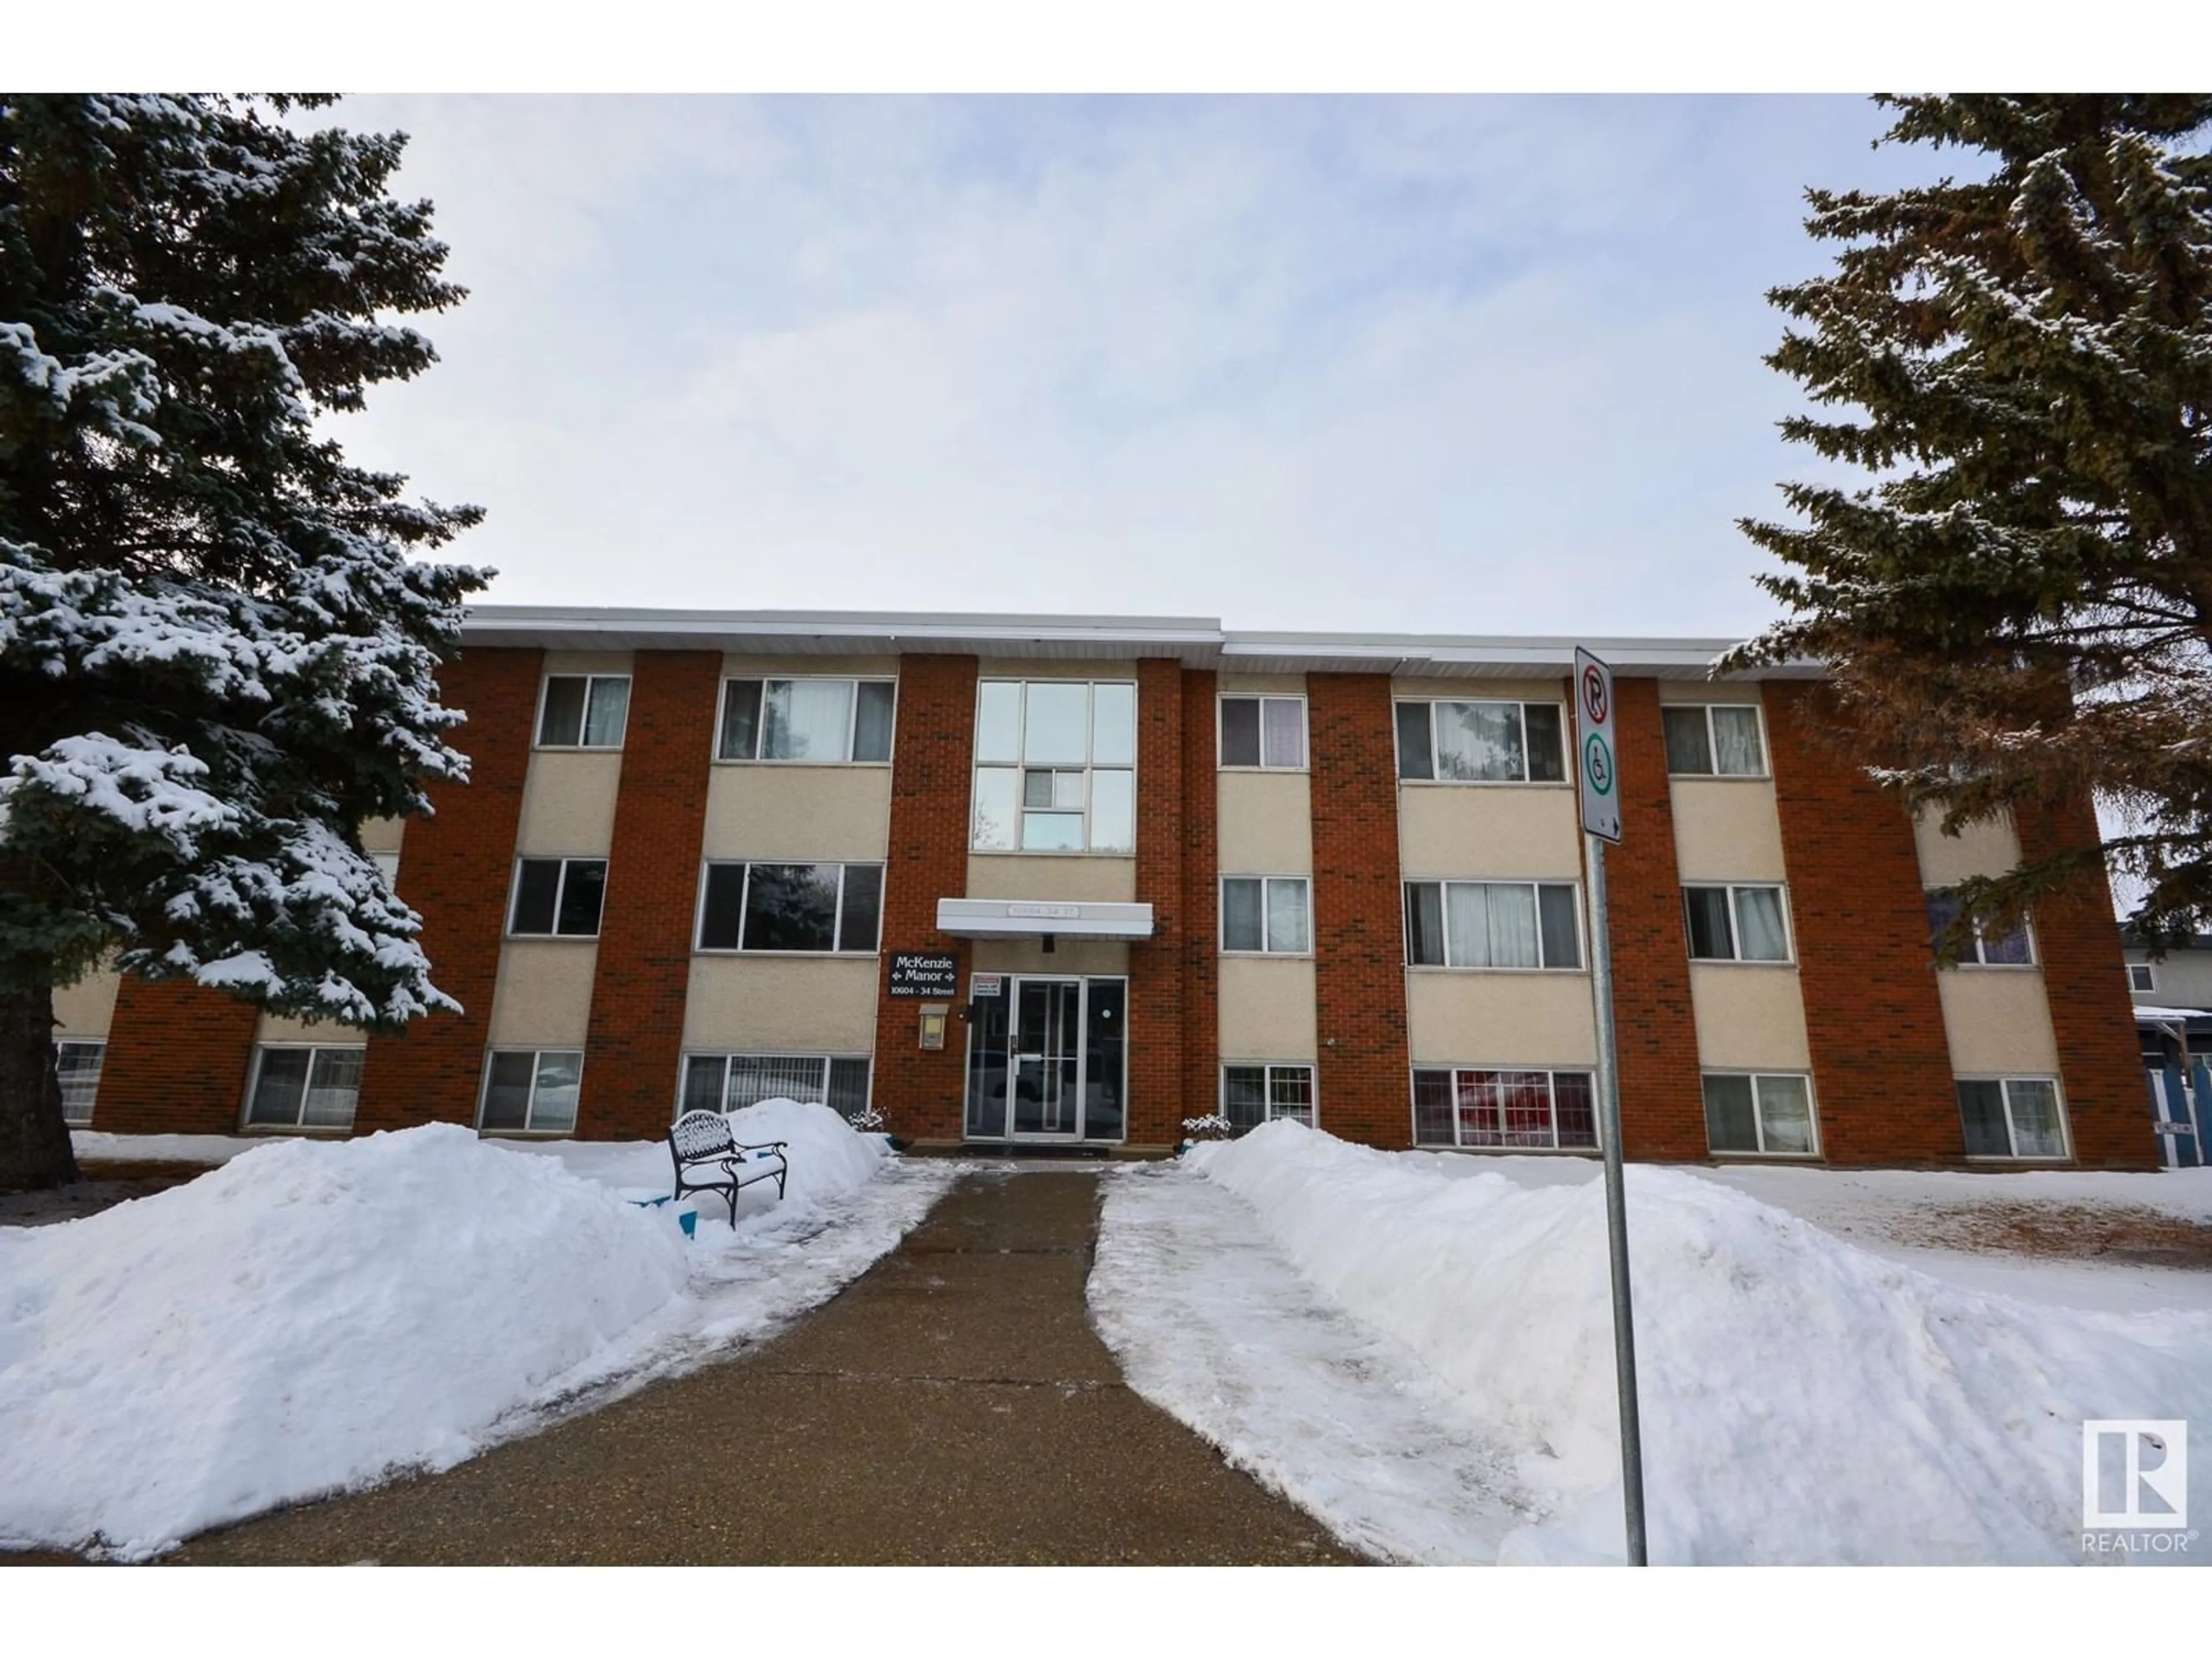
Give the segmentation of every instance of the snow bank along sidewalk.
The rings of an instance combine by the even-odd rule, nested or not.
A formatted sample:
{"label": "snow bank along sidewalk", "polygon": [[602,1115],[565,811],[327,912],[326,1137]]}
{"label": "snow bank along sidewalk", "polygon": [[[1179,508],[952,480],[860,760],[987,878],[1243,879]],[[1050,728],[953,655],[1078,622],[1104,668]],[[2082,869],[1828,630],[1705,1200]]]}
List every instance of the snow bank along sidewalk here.
{"label": "snow bank along sidewalk", "polygon": [[418,1468],[447,1468],[562,1407],[694,1362],[822,1301],[894,1244],[942,1189],[950,1172],[906,1169],[824,1107],[777,1101],[732,1115],[738,1139],[791,1141],[789,1198],[748,1194],[735,1230],[702,1206],[696,1243],[686,1243],[670,1209],[639,1209],[613,1188],[669,1186],[665,1145],[496,1144],[459,1126],[435,1125],[347,1141],[263,1143],[193,1182],[73,1222],[0,1231],[0,1546],[94,1547],[130,1559],[158,1553],[189,1534],[273,1506]]}
{"label": "snow bank along sidewalk", "polygon": [[[2081,1420],[2094,1417],[2212,1420],[2212,1315],[2196,1310],[2118,1315],[1982,1294],[1861,1250],[1740,1192],[1681,1171],[1638,1166],[1627,1171],[1652,1558],[1662,1562],[2071,1562],[2080,1554]],[[1444,1173],[1433,1156],[1376,1152],[1285,1121],[1188,1155],[1194,1170],[1248,1202],[1261,1229],[1328,1303],[1417,1355],[1511,1458],[1505,1496],[1531,1504],[1543,1518],[1505,1538],[1506,1560],[1620,1559],[1622,1541],[1602,1189],[1596,1181],[1529,1188],[1495,1174]],[[1300,1492],[1334,1523],[1345,1522],[1326,1494]],[[2191,1496],[2212,1511],[2203,1459]],[[1170,1395],[1158,1402],[1221,1441]],[[1121,1241],[1102,1241],[1102,1268]],[[1152,1224],[1177,1224],[1167,1206]]]}

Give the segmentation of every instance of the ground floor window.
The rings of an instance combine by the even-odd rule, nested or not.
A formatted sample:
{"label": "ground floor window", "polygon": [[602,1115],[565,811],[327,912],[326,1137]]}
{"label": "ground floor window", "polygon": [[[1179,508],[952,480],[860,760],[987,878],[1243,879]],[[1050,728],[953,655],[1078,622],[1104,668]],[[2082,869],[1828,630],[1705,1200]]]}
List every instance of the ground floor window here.
{"label": "ground floor window", "polygon": [[574,1049],[493,1052],[488,1064],[479,1127],[492,1132],[561,1133],[573,1132],[576,1125],[582,1053]]}
{"label": "ground floor window", "polygon": [[732,1111],[773,1097],[827,1104],[849,1121],[860,1116],[869,1104],[871,1061],[867,1058],[822,1055],[725,1054],[690,1055],[686,1062],[680,1110]]}
{"label": "ground floor window", "polygon": [[1712,1152],[1811,1156],[1817,1151],[1809,1079],[1801,1074],[1707,1073],[1702,1079],[1710,1146]]}
{"label": "ground floor window", "polygon": [[2056,1158],[2066,1157],[2065,1136],[2057,1082],[2048,1078],[1960,1079],[1957,1087],[1967,1155],[1973,1157]]}
{"label": "ground floor window", "polygon": [[365,1048],[285,1046],[258,1048],[246,1118],[249,1127],[349,1128],[356,1115]]}
{"label": "ground floor window", "polygon": [[1419,1146],[1539,1149],[1595,1149],[1598,1146],[1592,1077],[1585,1072],[1421,1067],[1413,1071],[1414,1139]]}
{"label": "ground floor window", "polygon": [[64,1041],[57,1044],[57,1064],[65,1122],[73,1127],[86,1127],[91,1122],[99,1080],[104,1060],[105,1042]]}
{"label": "ground floor window", "polygon": [[1291,1118],[1312,1127],[1315,1121],[1314,1067],[1307,1064],[1229,1064],[1223,1068],[1222,1113],[1238,1133],[1276,1118]]}

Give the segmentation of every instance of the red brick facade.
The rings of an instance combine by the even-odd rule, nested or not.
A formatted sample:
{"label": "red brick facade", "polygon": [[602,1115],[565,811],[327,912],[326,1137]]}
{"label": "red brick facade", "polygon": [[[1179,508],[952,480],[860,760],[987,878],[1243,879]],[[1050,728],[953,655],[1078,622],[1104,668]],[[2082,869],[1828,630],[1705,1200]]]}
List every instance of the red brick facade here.
{"label": "red brick facade", "polygon": [[1605,854],[1624,1157],[1648,1160],[1702,1159],[1708,1150],[1682,896],[1657,681],[1623,678],[1615,681],[1614,719],[1624,840]]}
{"label": "red brick facade", "polygon": [[242,1120],[258,1016],[256,1007],[216,991],[179,981],[150,982],[126,975],[118,988],[97,1098],[94,1125],[102,1131],[123,1133],[232,1134]]}
{"label": "red brick facade", "polygon": [[1185,671],[1182,677],[1182,717],[1180,967],[1183,1029],[1182,1060],[1178,1120],[1164,1125],[1170,1143],[1182,1138],[1180,1118],[1214,1111],[1219,1088],[1218,876],[1218,780],[1217,738],[1217,676],[1210,671]]}
{"label": "red brick facade", "polygon": [[400,1035],[370,1039],[355,1122],[358,1131],[399,1127],[429,1121],[473,1122],[497,976],[514,857],[537,713],[544,653],[532,649],[470,650],[441,672],[442,700],[470,716],[449,741],[471,757],[470,781],[431,789],[434,816],[409,821],[403,841],[398,890],[425,920],[422,943],[433,964],[433,982],[463,1005],[463,1013],[428,1015]]}
{"label": "red brick facade", "polygon": [[[2147,1132],[2148,1111],[2120,942],[2114,927],[2108,882],[2100,875],[2037,904],[2031,921],[2059,1053],[2061,1081],[2076,1161],[2086,1166],[2122,1169],[2153,1168],[2157,1161],[2154,1139]],[[2067,807],[2021,811],[2018,827],[2024,862],[2033,862],[2066,849],[2099,844],[2094,811],[2085,801]]]}
{"label": "red brick facade", "polygon": [[[1827,739],[1827,695],[1817,683],[1771,682],[1765,688],[1765,708],[1822,1147],[1828,1162],[1844,1164],[1951,1162],[1964,1158],[1965,1146],[1937,982],[1929,951],[1925,902],[1911,823],[1897,797],[1875,784]],[[2115,939],[2113,982],[2123,986]]]}
{"label": "red brick facade", "polygon": [[1317,1122],[1334,1134],[1386,1148],[1411,1146],[1412,1111],[1392,687],[1388,675],[1316,673],[1308,677],[1316,1021],[1320,1046],[1316,1085]]}
{"label": "red brick facade", "polygon": [[[937,931],[936,901],[966,892],[978,659],[970,656],[909,655],[902,658],[898,690],[881,950],[884,969],[897,951],[953,953],[962,988],[968,982],[972,957],[968,943]],[[961,1137],[966,1033],[957,1017],[950,1021],[944,1049],[928,1052],[919,1048],[919,1001],[889,997],[878,983],[872,1101],[898,1135],[906,1139],[950,1141]]]}
{"label": "red brick facade", "polygon": [[597,1136],[658,1138],[673,1116],[690,963],[721,656],[709,652],[641,652],[635,655],[580,1095],[579,1121]]}
{"label": "red brick facade", "polygon": [[1138,664],[1138,779],[1136,899],[1153,905],[1153,938],[1129,945],[1128,1139],[1134,1144],[1173,1145],[1181,1136],[1185,1080],[1186,984],[1182,957],[1188,926],[1181,863],[1184,849],[1186,728],[1183,673],[1176,661],[1154,659]]}

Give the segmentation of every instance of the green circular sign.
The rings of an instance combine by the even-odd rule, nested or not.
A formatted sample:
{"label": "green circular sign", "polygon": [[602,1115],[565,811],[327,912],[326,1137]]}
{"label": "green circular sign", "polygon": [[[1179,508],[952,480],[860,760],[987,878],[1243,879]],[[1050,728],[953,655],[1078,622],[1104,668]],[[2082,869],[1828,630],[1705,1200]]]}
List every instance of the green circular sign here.
{"label": "green circular sign", "polygon": [[1608,795],[1613,792],[1614,781],[1612,753],[1600,733],[1592,732],[1586,740],[1584,756],[1585,775],[1591,788],[1599,795]]}

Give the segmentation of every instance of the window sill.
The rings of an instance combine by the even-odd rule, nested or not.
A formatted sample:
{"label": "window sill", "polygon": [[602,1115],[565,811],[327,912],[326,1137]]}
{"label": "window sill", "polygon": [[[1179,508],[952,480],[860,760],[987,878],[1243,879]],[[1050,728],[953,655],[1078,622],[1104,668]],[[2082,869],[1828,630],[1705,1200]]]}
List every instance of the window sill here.
{"label": "window sill", "polygon": [[560,744],[535,743],[532,745],[533,751],[553,753],[618,754],[623,751],[623,745]]}
{"label": "window sill", "polygon": [[1800,965],[1795,958],[1775,960],[1749,960],[1733,958],[1702,958],[1692,957],[1687,958],[1692,966],[1702,967],[1736,968],[1756,969],[1795,969]]}
{"label": "window sill", "polygon": [[1225,959],[1249,960],[1314,960],[1316,953],[1310,950],[1297,951],[1263,951],[1233,950],[1224,948],[1218,951],[1218,956]]}
{"label": "window sill", "polygon": [[893,761],[841,761],[800,759],[775,759],[726,757],[716,756],[711,763],[714,766],[737,768],[831,769],[889,771],[892,769]]}
{"label": "window sill", "polygon": [[2045,1167],[2070,1165],[2075,1161],[2070,1154],[2039,1154],[2030,1155],[1967,1153],[1966,1157],[1968,1163],[1973,1164],[2002,1167],[2018,1167],[2026,1166]]}
{"label": "window sill", "polygon": [[504,942],[545,942],[579,945],[596,945],[600,936],[595,933],[590,935],[552,934],[525,934],[510,933],[501,935]]}
{"label": "window sill", "polygon": [[694,949],[693,955],[718,958],[738,958],[769,961],[833,961],[860,962],[878,960],[882,954],[880,950],[866,951],[813,951],[751,950],[701,946]]}
{"label": "window sill", "polygon": [[573,1138],[575,1133],[574,1127],[557,1130],[501,1129],[480,1127],[477,1130],[480,1139],[489,1139],[536,1141],[551,1141]]}
{"label": "window sill", "polygon": [[324,1125],[308,1126],[295,1126],[261,1124],[243,1124],[238,1132],[243,1137],[289,1137],[326,1139],[344,1138],[355,1133],[353,1123],[342,1126]]}
{"label": "window sill", "polygon": [[1519,976],[1539,976],[1567,979],[1588,976],[1588,969],[1583,968],[1457,967],[1446,964],[1425,964],[1407,963],[1404,965],[1408,973],[1425,975],[1493,975]]}
{"label": "window sill", "polygon": [[1769,772],[1752,774],[1678,773],[1670,772],[1667,775],[1670,783],[1675,781],[1718,782],[1725,783],[1771,783],[1774,776]]}
{"label": "window sill", "polygon": [[1938,971],[1951,972],[2011,974],[2033,973],[2039,970],[2041,963],[2031,962],[2024,963],[1962,963],[1943,965]]}
{"label": "window sill", "polygon": [[1537,781],[1430,779],[1412,779],[1401,777],[1396,780],[1401,787],[1431,788],[1522,789],[1570,791],[1577,787],[1573,780]]}
{"label": "window sill", "polygon": [[1600,1157],[1602,1150],[1597,1147],[1565,1146],[1475,1146],[1416,1142],[1413,1150],[1434,1153],[1495,1157],[1506,1156],[1566,1157],[1588,1158]]}
{"label": "window sill", "polygon": [[1088,852],[1063,849],[1026,849],[971,847],[969,850],[971,856],[1128,860],[1133,862],[1137,855],[1133,850]]}
{"label": "window sill", "polygon": [[1311,771],[1310,764],[1293,767],[1222,763],[1218,764],[1217,769],[1221,772],[1253,775],[1310,775]]}
{"label": "window sill", "polygon": [[1709,1156],[1717,1162],[1820,1164],[1825,1162],[1824,1155],[1818,1151],[1796,1152],[1709,1149]]}

